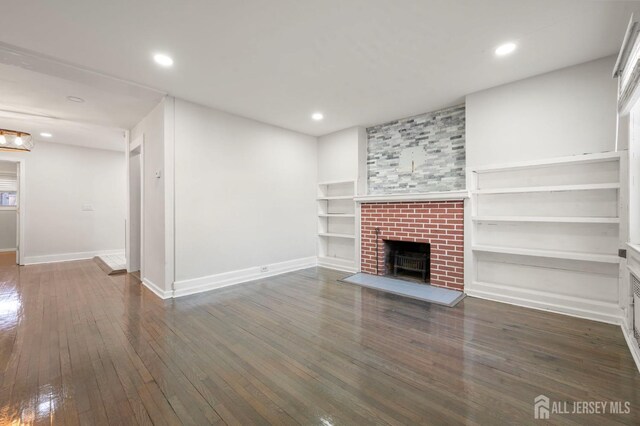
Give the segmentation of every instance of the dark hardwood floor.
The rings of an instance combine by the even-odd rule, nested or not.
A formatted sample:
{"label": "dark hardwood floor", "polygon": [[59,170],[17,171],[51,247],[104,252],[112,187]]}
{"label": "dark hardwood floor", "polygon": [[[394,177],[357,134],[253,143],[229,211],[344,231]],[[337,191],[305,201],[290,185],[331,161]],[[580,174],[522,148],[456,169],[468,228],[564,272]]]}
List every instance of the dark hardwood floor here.
{"label": "dark hardwood floor", "polygon": [[0,252],[0,267],[17,265],[16,264],[16,253],[15,251],[12,251],[8,252]]}
{"label": "dark hardwood floor", "polygon": [[631,415],[551,415],[551,422],[573,424],[640,423],[640,379],[619,327],[467,297],[455,308],[433,306],[335,281],[345,274],[321,269],[311,269],[170,301],[161,301],[129,275],[107,276],[92,260],[22,267],[0,265],[0,424],[9,424],[293,424],[534,424],[533,398],[543,393],[554,401],[631,401]]}

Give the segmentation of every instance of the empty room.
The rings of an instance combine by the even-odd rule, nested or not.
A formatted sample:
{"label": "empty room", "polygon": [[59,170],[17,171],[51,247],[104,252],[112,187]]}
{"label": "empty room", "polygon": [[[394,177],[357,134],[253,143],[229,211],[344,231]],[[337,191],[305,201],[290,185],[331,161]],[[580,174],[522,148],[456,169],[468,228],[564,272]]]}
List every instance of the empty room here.
{"label": "empty room", "polygon": [[7,0],[0,14],[0,425],[166,425],[249,424],[354,425],[640,424],[640,2],[617,0],[374,0],[168,1]]}

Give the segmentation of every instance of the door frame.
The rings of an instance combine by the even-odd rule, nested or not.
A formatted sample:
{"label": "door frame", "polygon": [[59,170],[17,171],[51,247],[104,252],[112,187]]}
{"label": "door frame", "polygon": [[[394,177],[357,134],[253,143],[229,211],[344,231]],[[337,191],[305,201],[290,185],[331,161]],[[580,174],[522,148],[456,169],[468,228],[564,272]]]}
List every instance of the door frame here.
{"label": "door frame", "polygon": [[18,180],[18,200],[16,212],[16,220],[18,225],[17,234],[17,245],[16,249],[18,252],[17,264],[21,265],[25,265],[25,255],[26,249],[25,239],[26,195],[26,177],[25,164],[26,162],[24,158],[17,158],[11,155],[0,153],[0,161],[3,161],[17,163],[19,171],[17,178]]}
{"label": "door frame", "polygon": [[127,214],[125,230],[126,235],[125,242],[125,252],[127,272],[133,272],[131,268],[131,250],[132,246],[131,221],[131,185],[130,166],[131,156],[133,152],[139,149],[140,173],[140,216],[139,220],[140,228],[140,280],[144,277],[144,212],[144,134],[131,141],[128,146],[126,153],[127,183],[126,193],[127,195]]}

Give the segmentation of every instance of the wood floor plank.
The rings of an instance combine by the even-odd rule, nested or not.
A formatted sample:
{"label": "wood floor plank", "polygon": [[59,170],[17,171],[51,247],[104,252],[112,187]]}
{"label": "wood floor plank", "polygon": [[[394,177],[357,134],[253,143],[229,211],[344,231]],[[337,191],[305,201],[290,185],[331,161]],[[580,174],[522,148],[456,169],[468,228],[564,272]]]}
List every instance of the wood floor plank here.
{"label": "wood floor plank", "polygon": [[556,401],[630,401],[631,414],[551,414],[553,422],[565,424],[638,424],[640,420],[640,378],[619,327],[468,297],[453,309],[410,300],[337,281],[345,274],[318,267],[173,300],[162,301],[130,275],[108,276],[92,260],[17,267],[8,261],[0,266],[0,424],[14,423],[87,425],[270,424],[533,424],[533,399],[541,393]]}

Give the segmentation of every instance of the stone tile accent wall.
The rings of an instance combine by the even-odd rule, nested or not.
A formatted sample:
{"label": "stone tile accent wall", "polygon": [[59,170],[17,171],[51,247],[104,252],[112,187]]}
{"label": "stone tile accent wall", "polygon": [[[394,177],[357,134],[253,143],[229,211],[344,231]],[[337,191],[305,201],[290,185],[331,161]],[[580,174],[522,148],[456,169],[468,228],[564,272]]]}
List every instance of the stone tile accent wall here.
{"label": "stone tile accent wall", "polygon": [[465,106],[461,105],[367,128],[368,142],[367,168],[368,172],[368,194],[410,193],[465,189]]}
{"label": "stone tile accent wall", "polygon": [[462,200],[456,201],[422,202],[382,203],[366,203],[361,205],[361,271],[367,273],[376,274],[376,239],[375,228],[379,228],[378,245],[378,273],[382,275],[386,274],[385,265],[384,240],[407,241],[431,244],[430,284],[463,291],[464,283],[464,256],[463,241],[464,235],[463,218],[464,212]]}

